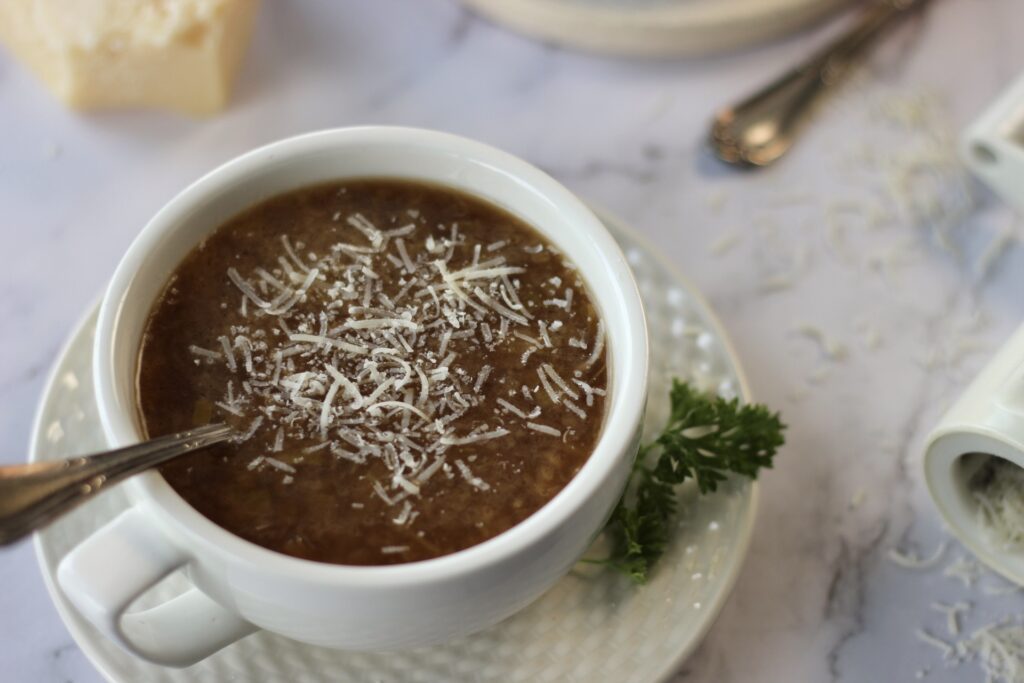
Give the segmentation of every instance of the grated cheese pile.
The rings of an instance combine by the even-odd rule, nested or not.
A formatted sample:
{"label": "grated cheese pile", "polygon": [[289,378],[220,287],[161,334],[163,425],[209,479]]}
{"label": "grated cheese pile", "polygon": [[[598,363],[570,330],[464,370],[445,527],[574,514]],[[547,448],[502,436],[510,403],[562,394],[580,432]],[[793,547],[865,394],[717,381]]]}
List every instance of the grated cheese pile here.
{"label": "grated cheese pile", "polygon": [[956,654],[960,659],[976,660],[980,663],[988,681],[1000,681],[1004,683],[1024,683],[1024,625],[1005,622],[992,624],[976,630],[969,638],[959,641],[956,645]]}
{"label": "grated cheese pile", "polygon": [[978,468],[968,481],[968,487],[977,506],[977,517],[980,526],[986,530],[990,541],[1006,550],[1018,550],[1024,547],[1024,469],[1001,458],[980,454],[973,454],[967,458],[982,459],[972,463]]}
{"label": "grated cheese pile", "polygon": [[[947,667],[956,667],[968,662],[976,662],[984,673],[986,681],[993,683],[1024,683],[1024,628],[1018,616],[1004,618],[974,629],[967,636],[962,636],[962,621],[970,617],[977,604],[972,600],[961,600],[951,604],[937,601],[931,603],[930,608],[944,617],[946,633],[941,636],[926,627],[915,629],[914,634],[918,641],[938,651]],[[972,589],[983,580],[980,591],[972,594],[979,597],[1000,597],[1019,592],[1021,587],[1003,582],[987,572],[975,559],[960,554],[942,569],[942,576],[961,581],[965,589]],[[915,552],[891,548],[888,552],[889,559],[901,568],[924,571],[934,568],[945,553],[948,543],[944,540],[930,557],[923,559]],[[916,679],[924,679],[932,671],[929,666],[917,670]],[[993,585],[992,580],[998,580],[1000,585]]]}

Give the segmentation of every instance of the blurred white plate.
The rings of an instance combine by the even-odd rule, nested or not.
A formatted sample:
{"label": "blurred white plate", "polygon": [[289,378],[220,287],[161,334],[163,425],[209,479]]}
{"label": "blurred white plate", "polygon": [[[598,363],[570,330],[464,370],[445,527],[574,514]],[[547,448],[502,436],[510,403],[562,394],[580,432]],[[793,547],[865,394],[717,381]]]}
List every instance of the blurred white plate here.
{"label": "blurred white plate", "polygon": [[[45,582],[61,616],[78,645],[106,678],[117,683],[246,681],[303,683],[349,681],[453,681],[649,683],[670,677],[709,630],[733,586],[747,552],[757,505],[757,484],[737,478],[712,495],[698,496],[693,489],[684,490],[678,532],[647,586],[637,587],[609,571],[588,569],[572,572],[530,607],[490,629],[441,646],[388,653],[353,653],[315,647],[263,632],[247,637],[187,670],[165,669],[133,658],[105,639],[75,611],[54,583],[57,564],[67,551],[126,507],[126,497],[118,488],[84,505],[36,536],[36,551]],[[739,365],[717,320],[701,296],[636,235],[613,219],[602,216],[634,268],[648,317],[651,343],[651,393],[647,411],[648,436],[667,419],[670,378],[679,377],[724,395],[749,397]],[[95,409],[90,365],[95,322],[95,309],[73,335],[54,368],[38,411],[31,447],[32,461],[58,459],[106,447]],[[184,589],[185,579],[174,575],[138,602],[164,600]]]}
{"label": "blurred white plate", "polygon": [[852,0],[463,0],[464,3],[490,19],[530,36],[569,47],[604,53],[635,56],[662,56],[701,55],[730,50],[790,34],[847,4]]}

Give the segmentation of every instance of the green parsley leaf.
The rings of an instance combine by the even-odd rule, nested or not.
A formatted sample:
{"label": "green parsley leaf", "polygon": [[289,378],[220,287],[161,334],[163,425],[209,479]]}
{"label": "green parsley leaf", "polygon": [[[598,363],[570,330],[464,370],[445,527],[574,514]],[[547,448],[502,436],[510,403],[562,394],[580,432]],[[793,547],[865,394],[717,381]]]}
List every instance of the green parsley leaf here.
{"label": "green parsley leaf", "polygon": [[641,447],[623,495],[613,512],[605,531],[612,536],[614,549],[608,558],[589,561],[609,566],[625,574],[638,584],[645,583],[652,567],[664,552],[669,541],[677,511],[676,486],[689,479],[695,479],[701,494],[715,492],[719,484],[733,473],[755,479],[761,468],[770,468],[775,454],[784,441],[783,433],[786,427],[780,420],[779,415],[758,404],[741,404],[738,399],[729,400],[699,392],[685,382],[674,380],[670,394],[671,410],[668,422],[661,434],[652,442]]}

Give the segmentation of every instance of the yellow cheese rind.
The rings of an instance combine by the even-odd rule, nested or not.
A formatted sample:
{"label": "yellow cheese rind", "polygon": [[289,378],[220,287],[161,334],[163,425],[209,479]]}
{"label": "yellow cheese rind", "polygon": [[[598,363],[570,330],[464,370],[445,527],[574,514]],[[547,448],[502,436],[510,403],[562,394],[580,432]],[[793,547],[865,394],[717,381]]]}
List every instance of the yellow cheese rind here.
{"label": "yellow cheese rind", "polygon": [[259,0],[55,0],[1,0],[0,5],[0,40],[66,104],[81,109],[128,107],[162,108],[194,115],[213,114],[228,103],[231,82],[249,40]]}

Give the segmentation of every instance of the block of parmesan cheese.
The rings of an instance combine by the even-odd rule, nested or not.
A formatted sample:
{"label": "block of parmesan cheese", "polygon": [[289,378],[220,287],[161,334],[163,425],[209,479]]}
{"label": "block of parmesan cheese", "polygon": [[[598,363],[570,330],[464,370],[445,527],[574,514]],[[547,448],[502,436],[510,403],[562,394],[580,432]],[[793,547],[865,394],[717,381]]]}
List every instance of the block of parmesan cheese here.
{"label": "block of parmesan cheese", "polygon": [[203,116],[220,110],[227,104],[232,78],[248,42],[258,0],[0,0],[0,40],[64,102],[74,108],[154,107]]}

